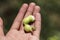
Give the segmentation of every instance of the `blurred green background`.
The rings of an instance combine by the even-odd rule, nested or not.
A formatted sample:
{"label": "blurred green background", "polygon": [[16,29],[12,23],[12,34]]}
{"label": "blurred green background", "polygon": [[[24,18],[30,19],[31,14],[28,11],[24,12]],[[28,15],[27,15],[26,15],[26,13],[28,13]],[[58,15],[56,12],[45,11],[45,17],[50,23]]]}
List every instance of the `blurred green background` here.
{"label": "blurred green background", "polygon": [[4,22],[5,29],[4,30],[5,33],[8,32],[13,22],[13,21],[17,14],[19,10],[23,3],[27,3],[30,4],[28,3],[34,2],[41,7],[41,11],[40,12],[42,17],[40,18],[42,19],[41,23],[42,23],[41,33],[40,37],[41,35],[40,40],[60,40],[60,0],[0,0],[0,18],[1,16]]}

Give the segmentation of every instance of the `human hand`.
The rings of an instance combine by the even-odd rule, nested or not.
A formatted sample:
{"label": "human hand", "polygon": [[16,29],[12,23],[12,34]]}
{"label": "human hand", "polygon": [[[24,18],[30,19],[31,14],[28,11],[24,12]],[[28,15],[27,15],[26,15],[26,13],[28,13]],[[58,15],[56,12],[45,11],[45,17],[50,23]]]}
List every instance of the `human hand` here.
{"label": "human hand", "polygon": [[[40,33],[41,27],[41,16],[39,12],[40,11],[40,7],[38,6],[34,3],[30,3],[28,7],[28,4],[23,4],[20,10],[19,11],[19,12],[14,21],[9,31],[6,35],[4,35],[3,28],[3,22],[1,18],[0,19],[0,40],[39,40]],[[33,33],[32,31],[33,34],[29,33],[25,33],[24,30],[23,23],[22,22],[23,18],[24,18],[32,14],[34,17],[35,15],[35,21],[32,25],[36,27],[36,29]]]}

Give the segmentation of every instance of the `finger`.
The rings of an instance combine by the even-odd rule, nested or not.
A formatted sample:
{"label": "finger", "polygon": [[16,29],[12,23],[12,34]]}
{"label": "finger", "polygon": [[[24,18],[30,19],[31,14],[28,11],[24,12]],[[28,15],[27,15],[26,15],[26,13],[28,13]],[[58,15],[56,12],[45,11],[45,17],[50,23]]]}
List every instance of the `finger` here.
{"label": "finger", "polygon": [[11,29],[18,29],[21,24],[21,22],[24,16],[28,6],[27,4],[23,4],[20,10],[19,11],[18,15],[17,16],[14,21],[12,26]]}
{"label": "finger", "polygon": [[[36,15],[35,14],[40,12],[40,7],[39,6],[35,6],[33,14],[34,18]],[[34,22],[32,26],[36,27],[35,26],[34,24],[36,23]],[[33,32],[34,34],[34,31]]]}
{"label": "finger", "polygon": [[[35,15],[35,14],[40,12],[40,7],[39,6],[35,6],[33,14],[34,17]],[[35,22],[32,24],[33,27]]]}
{"label": "finger", "polygon": [[29,7],[25,15],[25,17],[26,17],[33,14],[34,9],[35,7],[35,3],[30,3]]}
{"label": "finger", "polygon": [[[35,3],[30,3],[29,7],[24,17],[24,18],[32,14],[35,6]],[[19,29],[23,31],[23,27],[21,23],[21,28]]]}
{"label": "finger", "polygon": [[35,36],[39,37],[41,29],[41,14],[40,13],[36,13],[35,16],[35,24],[34,24],[36,28],[36,29],[33,34]]}
{"label": "finger", "polygon": [[35,17],[35,14],[40,12],[40,7],[39,6],[35,6],[33,14]]}
{"label": "finger", "polygon": [[4,36],[3,27],[3,22],[1,18],[0,19],[0,36]]}

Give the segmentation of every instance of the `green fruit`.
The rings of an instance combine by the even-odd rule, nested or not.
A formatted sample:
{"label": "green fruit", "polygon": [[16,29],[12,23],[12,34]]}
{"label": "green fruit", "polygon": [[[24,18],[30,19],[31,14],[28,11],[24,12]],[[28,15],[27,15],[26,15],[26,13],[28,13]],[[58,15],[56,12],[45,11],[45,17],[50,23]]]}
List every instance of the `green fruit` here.
{"label": "green fruit", "polygon": [[30,15],[29,16],[23,19],[23,23],[26,24],[27,24],[34,21],[35,20],[34,16]]}
{"label": "green fruit", "polygon": [[24,30],[27,32],[31,32],[32,31],[32,27],[30,25],[26,24],[25,23]]}
{"label": "green fruit", "polygon": [[35,20],[34,16],[30,15],[29,16],[23,19],[24,29],[26,32],[31,32],[36,29],[34,28],[36,27],[32,27],[29,25],[27,25]]}
{"label": "green fruit", "polygon": [[26,32],[31,32],[36,29],[34,28],[36,27],[33,27],[27,24],[25,24],[24,29]]}

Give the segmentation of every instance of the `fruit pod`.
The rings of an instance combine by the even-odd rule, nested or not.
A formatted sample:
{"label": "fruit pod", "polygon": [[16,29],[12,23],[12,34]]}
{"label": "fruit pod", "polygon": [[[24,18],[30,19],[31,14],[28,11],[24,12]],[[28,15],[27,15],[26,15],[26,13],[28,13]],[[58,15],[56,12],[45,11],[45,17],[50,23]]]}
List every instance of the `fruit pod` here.
{"label": "fruit pod", "polygon": [[32,31],[32,27],[30,25],[26,24],[25,23],[24,30],[27,32],[31,32]]}
{"label": "fruit pod", "polygon": [[34,16],[30,15],[29,16],[23,19],[23,23],[26,24],[33,22],[35,20]]}
{"label": "fruit pod", "polygon": [[27,24],[25,24],[24,29],[26,32],[31,32],[35,30],[35,27],[31,26]]}

